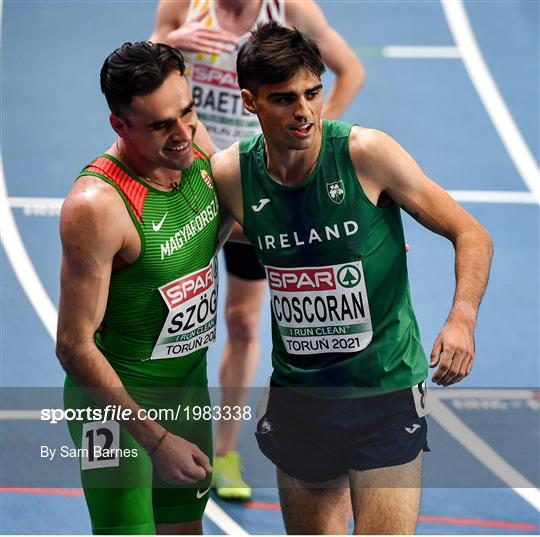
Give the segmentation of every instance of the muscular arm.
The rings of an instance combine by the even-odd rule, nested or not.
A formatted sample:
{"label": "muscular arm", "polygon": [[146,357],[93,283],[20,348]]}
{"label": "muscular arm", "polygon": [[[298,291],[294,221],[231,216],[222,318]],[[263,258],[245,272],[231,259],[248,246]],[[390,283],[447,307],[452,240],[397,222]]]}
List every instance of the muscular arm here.
{"label": "muscular arm", "polygon": [[[61,212],[60,229],[63,250],[62,257],[60,302],[56,353],[67,374],[101,406],[119,405],[132,411],[132,416],[136,418],[139,407],[126,391],[119,377],[94,342],[94,334],[102,322],[106,306],[114,256],[125,253],[126,261],[129,255],[124,227],[129,218],[118,195],[105,183],[99,184],[93,179],[80,179],[66,200]],[[205,477],[205,471],[191,462],[174,466],[170,464],[171,455],[177,455],[180,450],[184,458],[193,454],[205,456],[195,446],[178,437],[167,435],[153,459],[164,480],[171,482],[195,482]],[[166,431],[155,421],[134,419],[121,422],[145,449],[151,450]]]}
{"label": "muscular arm", "polygon": [[455,267],[456,283],[452,307],[446,323],[435,342],[431,355],[431,367],[439,366],[433,377],[434,382],[444,385],[454,384],[469,374],[474,357],[474,342],[473,333],[476,325],[478,309],[487,285],[493,249],[491,237],[484,227],[458,204],[438,185],[426,177],[418,165],[406,151],[390,137],[380,132],[354,127],[351,136],[351,155],[359,176],[366,182],[366,193],[376,203],[379,196],[383,191],[423,225],[432,231],[446,237],[453,243],[455,250]]}
{"label": "muscular arm", "polygon": [[288,25],[296,27],[318,43],[324,63],[336,74],[335,82],[329,93],[327,100],[323,108],[323,117],[334,119],[340,116],[351,103],[353,99],[365,82],[365,71],[361,62],[345,41],[328,23],[321,10],[313,0],[305,0],[301,2],[286,2],[286,20]]}
{"label": "muscular arm", "polygon": [[[249,243],[242,233],[242,228],[236,224],[234,219],[226,208],[220,203],[220,228],[218,234],[217,249],[220,250],[228,239],[234,242],[242,242]],[[211,157],[215,152],[213,144],[207,131],[203,124],[199,121],[197,130],[194,141],[200,149],[204,151],[207,156]]]}
{"label": "muscular arm", "polygon": [[239,152],[239,144],[235,143],[229,148],[214,154],[211,160],[212,171],[217,190],[224,221],[225,222],[222,226],[224,233],[220,233],[218,244],[218,248],[222,247],[224,243],[228,240],[239,243],[249,244],[249,241],[243,232],[242,226],[243,222],[243,206]]}
{"label": "muscular arm", "polygon": [[241,226],[243,223],[243,207],[239,151],[239,143],[235,143],[230,147],[213,155],[211,159],[212,172],[216,185],[220,204]]}

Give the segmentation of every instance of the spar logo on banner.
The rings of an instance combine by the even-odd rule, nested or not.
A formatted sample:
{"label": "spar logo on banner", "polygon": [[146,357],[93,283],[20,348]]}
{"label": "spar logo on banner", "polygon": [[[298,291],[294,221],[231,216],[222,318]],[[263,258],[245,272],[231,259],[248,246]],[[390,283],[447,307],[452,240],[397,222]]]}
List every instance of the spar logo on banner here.
{"label": "spar logo on banner", "polygon": [[216,323],[218,280],[218,270],[217,259],[215,256],[208,266],[171,282],[161,287],[159,291],[169,310],[168,315],[151,355],[151,359],[173,358],[187,355],[206,347],[216,339]]}
{"label": "spar logo on banner", "polygon": [[279,329],[286,351],[292,354],[309,354],[329,352],[356,352],[363,349],[370,343],[373,333],[369,305],[361,260],[342,264],[319,267],[286,268],[266,267],[271,296],[272,313]]}

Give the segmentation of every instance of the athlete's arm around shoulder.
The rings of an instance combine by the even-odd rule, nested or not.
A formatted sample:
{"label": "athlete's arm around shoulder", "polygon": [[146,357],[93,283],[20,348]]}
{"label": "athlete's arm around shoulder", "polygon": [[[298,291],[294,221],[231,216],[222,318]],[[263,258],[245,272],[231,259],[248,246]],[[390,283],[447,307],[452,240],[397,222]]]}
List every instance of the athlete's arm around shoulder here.
{"label": "athlete's arm around shoulder", "polygon": [[[220,227],[218,235],[217,248],[219,251],[227,240],[233,240],[236,242],[247,242],[242,233],[235,229],[235,221],[224,205],[220,203]],[[213,144],[207,131],[203,124],[199,121],[194,141],[197,145],[205,154],[209,158],[216,153]],[[231,232],[235,236],[231,237]]]}
{"label": "athlete's arm around shoulder", "polygon": [[456,282],[453,304],[447,322],[435,342],[431,356],[431,367],[439,366],[433,377],[434,381],[444,385],[454,384],[470,373],[474,356],[474,343],[473,334],[476,324],[478,309],[487,285],[493,249],[490,235],[482,225],[451,198],[445,190],[427,177],[412,157],[393,139],[382,132],[355,126],[351,131],[350,142],[350,154],[358,176],[368,197],[376,204],[381,194],[387,195],[423,225],[432,231],[448,238],[454,244]]}
{"label": "athlete's arm around shoulder", "polygon": [[[193,483],[202,479],[211,468],[207,457],[193,444],[179,437],[167,433],[162,426],[151,420],[137,419],[139,407],[124,389],[120,378],[94,343],[94,334],[102,322],[107,302],[110,279],[114,264],[126,265],[131,263],[139,256],[140,244],[132,239],[136,234],[130,217],[121,198],[111,186],[94,177],[82,177],[76,183],[63,205],[60,220],[60,230],[62,245],[61,284],[56,353],[67,374],[102,407],[111,404],[130,410],[133,418],[123,421],[122,425],[150,452],[154,452],[152,459],[163,479],[171,483]],[[159,450],[153,450],[160,440]]]}
{"label": "athlete's arm around shoulder", "polygon": [[224,207],[239,224],[243,225],[243,215],[242,192],[239,147],[239,143],[237,142],[228,148],[213,155],[211,159],[212,172],[217,189],[220,205]]}

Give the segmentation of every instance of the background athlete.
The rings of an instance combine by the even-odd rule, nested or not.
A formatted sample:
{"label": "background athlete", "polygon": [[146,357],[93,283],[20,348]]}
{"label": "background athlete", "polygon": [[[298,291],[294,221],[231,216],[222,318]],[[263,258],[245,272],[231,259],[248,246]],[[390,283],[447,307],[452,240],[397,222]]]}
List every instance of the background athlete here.
{"label": "background athlete", "polygon": [[323,62],[316,44],[299,32],[272,23],[260,27],[240,49],[237,63],[238,79],[245,108],[258,117],[263,132],[213,156],[212,167],[222,203],[242,226],[267,271],[271,296],[273,345],[272,356],[273,370],[269,401],[255,433],[262,452],[276,464],[281,507],[288,534],[347,534],[350,498],[353,506],[356,533],[395,534],[414,533],[417,524],[421,486],[422,452],[427,449],[424,380],[427,375],[427,365],[410,299],[400,205],[427,228],[450,239],[455,248],[456,285],[451,311],[432,349],[430,367],[437,367],[432,380],[446,387],[470,374],[474,357],[474,331],[479,306],[487,283],[492,251],[491,238],[485,229],[422,171],[410,155],[385,133],[341,122],[322,120],[323,108],[322,84]]}
{"label": "background athlete", "polygon": [[[299,28],[318,43],[325,63],[337,76],[323,107],[323,117],[338,118],[351,102],[364,83],[365,75],[361,62],[337,32],[330,27],[319,7],[311,0],[294,1],[276,0],[162,0],[159,5],[155,31],[149,40],[168,44],[185,52],[194,99],[199,117],[206,127],[216,148],[224,149],[240,139],[260,132],[259,124],[255,117],[244,109],[236,79],[236,54],[238,46],[259,23],[274,21]],[[259,353],[258,325],[263,297],[265,272],[250,245],[230,242],[225,244],[224,251],[228,275],[227,280],[226,316],[228,334],[220,369],[223,405],[243,405],[247,396],[245,388],[252,384],[256,371]],[[241,477],[239,457],[236,451],[240,422],[232,420],[218,422],[213,480],[219,497],[245,499],[251,497],[251,490]]]}
{"label": "background athlete", "polygon": [[[216,197],[205,152],[212,149],[207,133],[198,121],[181,54],[174,48],[146,43],[125,44],[106,59],[101,72],[101,87],[111,110],[110,123],[119,137],[107,151],[84,169],[63,204],[60,225],[62,244],[61,292],[56,352],[66,372],[65,403],[68,408],[113,404],[132,410],[135,419],[140,408],[173,408],[209,404],[206,370],[206,347],[215,337],[217,270],[215,256],[219,222]],[[210,487],[212,447],[210,421],[189,421],[181,415],[180,420],[160,422],[138,419],[116,422],[68,422],[75,446],[90,450],[90,455],[81,461],[81,476],[94,534],[201,533],[201,520]],[[94,445],[130,450],[131,456],[99,457],[91,452]]]}

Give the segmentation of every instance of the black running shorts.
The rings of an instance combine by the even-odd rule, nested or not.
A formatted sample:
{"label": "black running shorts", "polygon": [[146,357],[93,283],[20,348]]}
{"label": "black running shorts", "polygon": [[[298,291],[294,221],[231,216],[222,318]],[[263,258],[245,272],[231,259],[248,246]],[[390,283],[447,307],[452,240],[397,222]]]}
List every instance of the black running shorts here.
{"label": "black running shorts", "polygon": [[255,435],[261,452],[286,474],[308,483],[320,483],[332,480],[347,474],[350,469],[359,471],[400,465],[414,460],[421,450],[428,451],[425,394],[425,382],[417,386],[375,396],[351,399],[336,399],[312,397],[291,389],[271,385],[266,411],[259,421]]}
{"label": "black running shorts", "polygon": [[259,261],[251,244],[238,243],[230,242],[226,242],[223,248],[227,273],[239,278],[247,280],[261,280],[266,278],[266,274],[263,266]]}

